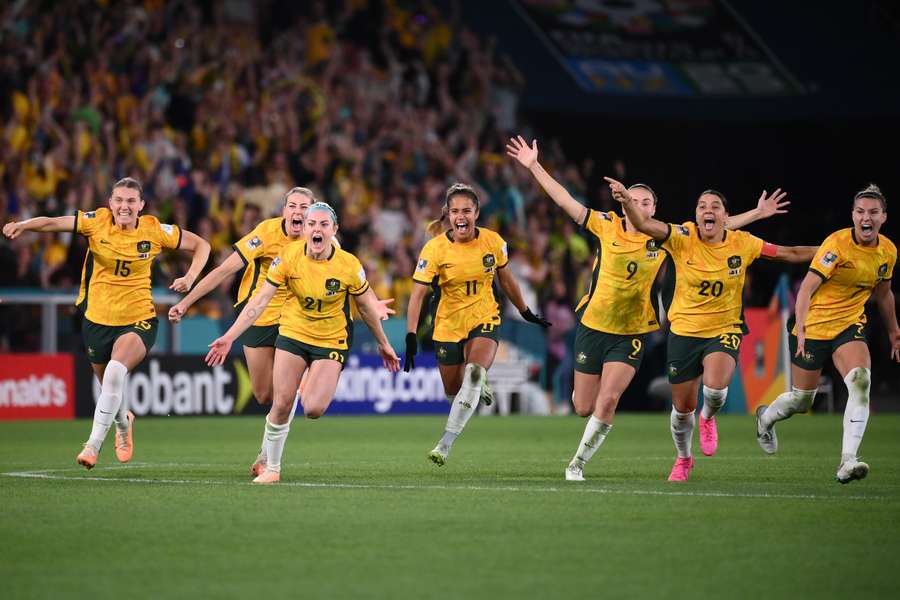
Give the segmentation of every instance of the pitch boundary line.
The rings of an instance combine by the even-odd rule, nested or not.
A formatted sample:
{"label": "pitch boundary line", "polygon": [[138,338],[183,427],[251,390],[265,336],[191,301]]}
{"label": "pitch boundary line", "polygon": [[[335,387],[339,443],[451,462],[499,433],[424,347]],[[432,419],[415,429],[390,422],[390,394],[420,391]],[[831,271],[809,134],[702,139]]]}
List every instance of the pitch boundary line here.
{"label": "pitch boundary line", "polygon": [[[707,491],[618,489],[605,487],[584,487],[574,481],[572,486],[529,487],[511,486],[455,485],[427,484],[369,484],[314,482],[289,482],[280,482],[276,487],[285,487],[315,489],[343,489],[397,491],[467,491],[533,493],[587,493],[612,495],[732,498],[811,500],[856,500],[883,501],[891,499],[883,496],[848,496],[804,494],[754,493],[735,493]],[[72,477],[56,474],[84,470],[80,468],[68,468],[31,471],[3,472],[0,476],[15,478],[53,480],[131,483],[162,485],[251,486],[252,482],[237,482],[220,480],[160,479],[156,478],[148,479],[129,477],[104,477],[92,476]],[[166,466],[144,463],[139,465],[106,467],[102,470],[123,470],[139,466],[155,467]],[[182,467],[190,465],[177,464]]]}

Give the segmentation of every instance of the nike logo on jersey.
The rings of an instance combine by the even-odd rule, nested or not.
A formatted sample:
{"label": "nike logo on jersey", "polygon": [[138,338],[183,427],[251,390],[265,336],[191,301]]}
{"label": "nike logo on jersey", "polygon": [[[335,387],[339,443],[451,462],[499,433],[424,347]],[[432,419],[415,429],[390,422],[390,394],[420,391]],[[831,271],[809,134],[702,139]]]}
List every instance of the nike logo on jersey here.
{"label": "nike logo on jersey", "polygon": [[614,241],[612,242],[612,246],[621,246],[620,244]]}
{"label": "nike logo on jersey", "polygon": [[100,242],[100,244],[109,244],[111,243],[104,239],[101,239]]}

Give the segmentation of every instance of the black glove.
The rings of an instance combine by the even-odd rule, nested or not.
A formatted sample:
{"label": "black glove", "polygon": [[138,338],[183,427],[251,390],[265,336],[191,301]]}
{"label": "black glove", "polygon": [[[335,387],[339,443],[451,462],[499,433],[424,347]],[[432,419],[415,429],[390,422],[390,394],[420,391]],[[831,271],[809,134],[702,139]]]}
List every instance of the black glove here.
{"label": "black glove", "polygon": [[525,310],[520,311],[521,316],[527,321],[538,325],[544,328],[549,328],[552,324],[544,318],[542,316],[536,315],[527,306]]}
{"label": "black glove", "polygon": [[412,332],[406,334],[406,344],[404,362],[403,371],[408,372],[414,368],[414,358],[417,352],[417,340],[416,333]]}

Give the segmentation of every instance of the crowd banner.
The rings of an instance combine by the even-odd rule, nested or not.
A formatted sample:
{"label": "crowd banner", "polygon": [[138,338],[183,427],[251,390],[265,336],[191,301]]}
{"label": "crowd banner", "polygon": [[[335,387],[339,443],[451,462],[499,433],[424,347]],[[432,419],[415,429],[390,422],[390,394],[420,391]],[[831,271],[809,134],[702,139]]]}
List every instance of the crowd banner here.
{"label": "crowd banner", "polygon": [[656,96],[783,96],[803,93],[802,87],[727,0],[702,0],[691,2],[660,2],[653,0],[636,0],[627,2],[519,0],[512,2],[519,13],[582,89],[593,93]]}
{"label": "crowd banner", "polygon": [[70,419],[75,416],[76,390],[73,374],[73,357],[68,354],[0,354],[0,420],[63,419]]}

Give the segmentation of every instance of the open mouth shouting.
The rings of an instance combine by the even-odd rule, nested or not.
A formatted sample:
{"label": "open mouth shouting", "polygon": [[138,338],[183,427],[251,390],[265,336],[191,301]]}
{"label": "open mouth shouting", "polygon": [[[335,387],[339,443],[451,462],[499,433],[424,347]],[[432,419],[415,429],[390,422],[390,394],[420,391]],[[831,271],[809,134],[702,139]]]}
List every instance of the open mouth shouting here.
{"label": "open mouth shouting", "polygon": [[708,214],[703,217],[701,222],[701,226],[704,232],[712,232],[714,229],[716,224],[716,220],[714,216]]}
{"label": "open mouth shouting", "polygon": [[288,222],[289,235],[294,236],[298,236],[302,233],[303,225],[303,215],[294,215]]}
{"label": "open mouth shouting", "polygon": [[871,238],[874,233],[874,226],[870,223],[861,223],[860,228],[863,238]]}
{"label": "open mouth shouting", "polygon": [[324,235],[320,232],[313,232],[309,238],[310,246],[314,253],[318,253],[322,251],[324,247]]}
{"label": "open mouth shouting", "polygon": [[468,236],[472,230],[469,221],[466,219],[457,219],[454,223],[454,230],[457,236],[464,238]]}

